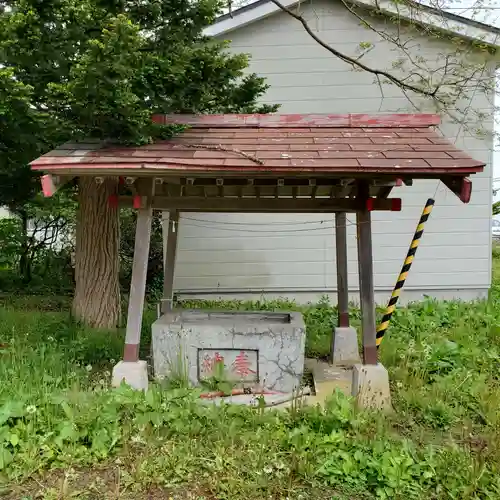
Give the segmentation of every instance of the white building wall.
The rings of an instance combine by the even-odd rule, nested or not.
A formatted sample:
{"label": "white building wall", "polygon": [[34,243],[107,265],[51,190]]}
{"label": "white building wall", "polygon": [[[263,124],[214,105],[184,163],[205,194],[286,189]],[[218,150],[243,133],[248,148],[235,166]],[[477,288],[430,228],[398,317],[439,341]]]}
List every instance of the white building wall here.
{"label": "white building wall", "polygon": [[[485,295],[491,283],[491,176],[493,96],[477,90],[460,104],[467,116],[467,125],[459,125],[446,116],[441,131],[450,139],[477,159],[489,163],[484,173],[473,176],[473,192],[471,201],[467,206],[437,181],[415,181],[414,186],[396,188],[391,195],[403,197],[403,210],[399,213],[373,213],[373,238],[376,299],[380,304],[386,301],[396,280],[421,211],[428,197],[434,197],[437,203],[428,222],[412,269],[406,283],[402,300],[415,300],[427,295],[443,298],[469,299]],[[264,294],[269,297],[286,296],[302,301],[312,300],[335,291],[336,283],[334,223],[332,215],[289,215],[203,214],[182,214],[179,226],[179,245],[174,287],[181,295],[254,297]],[[314,42],[297,22],[284,13],[279,13],[232,32],[223,37],[232,41],[231,50],[252,54],[250,69],[267,78],[271,87],[262,102],[281,103],[281,113],[365,113],[416,112],[399,87],[383,84],[383,96],[373,75],[353,70]],[[355,56],[360,54],[360,42],[371,42],[375,46],[362,57],[363,64],[392,71],[392,64],[399,56],[393,44],[383,41],[378,34],[361,26],[358,20],[339,5],[314,0],[313,7],[304,4],[301,11],[319,36],[343,52]],[[451,43],[420,36],[410,43],[413,56],[421,56],[430,65],[442,66],[443,56],[455,50]],[[349,286],[353,299],[357,300],[358,283],[354,215],[349,218]],[[396,34],[395,25],[373,17],[369,20],[386,33]],[[419,96],[410,96],[420,109],[430,109]],[[491,64],[481,74],[482,79],[493,73]],[[489,133],[476,134],[478,126]],[[478,124],[477,110],[484,113]]]}

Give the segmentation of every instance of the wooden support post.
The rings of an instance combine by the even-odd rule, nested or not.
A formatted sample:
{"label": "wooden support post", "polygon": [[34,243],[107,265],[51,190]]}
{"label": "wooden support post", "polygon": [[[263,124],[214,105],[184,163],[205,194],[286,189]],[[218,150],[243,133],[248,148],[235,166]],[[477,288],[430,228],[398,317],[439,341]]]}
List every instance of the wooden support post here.
{"label": "wooden support post", "polygon": [[[376,331],[376,324],[374,290],[373,263],[372,252],[371,217],[371,213],[365,205],[357,213],[357,239],[360,294],[360,301],[362,320],[363,350],[363,358],[364,364],[377,364]],[[368,185],[364,183],[360,183],[359,188],[359,197],[368,199]]]}
{"label": "wooden support post", "polygon": [[161,306],[162,314],[172,310],[173,302],[173,286],[177,248],[178,230],[179,213],[176,209],[169,212],[169,217],[168,222],[163,221],[164,274],[163,293],[163,298]]}
{"label": "wooden support post", "polygon": [[124,355],[124,361],[129,362],[135,362],[139,360],[139,349],[144,305],[150,241],[151,234],[152,208],[150,207],[138,209],[135,239],[134,255],[131,284],[129,299]]}
{"label": "wooden support post", "polygon": [[337,283],[338,327],[349,327],[348,273],[347,258],[347,236],[346,223],[347,221],[345,212],[337,212],[335,216],[336,253]]}

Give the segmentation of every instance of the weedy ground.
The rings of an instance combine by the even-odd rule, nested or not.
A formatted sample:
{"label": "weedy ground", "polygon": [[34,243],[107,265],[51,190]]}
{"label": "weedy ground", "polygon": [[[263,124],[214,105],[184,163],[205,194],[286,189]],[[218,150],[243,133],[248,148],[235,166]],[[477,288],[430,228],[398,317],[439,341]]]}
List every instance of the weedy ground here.
{"label": "weedy ground", "polygon": [[[194,500],[335,499],[339,500],[382,499],[499,499],[500,491],[500,254],[494,253],[495,280],[489,300],[470,303],[428,301],[398,310],[381,350],[382,361],[390,372],[395,413],[387,416],[357,411],[348,397],[335,393],[325,408],[297,408],[279,412],[227,406],[216,408],[198,404],[197,393],[178,386],[156,386],[145,395],[125,388],[109,389],[111,365],[120,357],[123,344],[122,334],[86,330],[70,320],[65,299],[24,297],[5,300],[0,308],[0,499],[159,499]],[[307,355],[327,357],[335,309],[326,301],[303,307],[282,301],[250,303],[202,303],[197,306],[249,309],[301,309],[307,322]],[[148,331],[155,314],[149,310],[144,321],[144,356],[148,351]],[[352,310],[356,322],[359,312]]]}

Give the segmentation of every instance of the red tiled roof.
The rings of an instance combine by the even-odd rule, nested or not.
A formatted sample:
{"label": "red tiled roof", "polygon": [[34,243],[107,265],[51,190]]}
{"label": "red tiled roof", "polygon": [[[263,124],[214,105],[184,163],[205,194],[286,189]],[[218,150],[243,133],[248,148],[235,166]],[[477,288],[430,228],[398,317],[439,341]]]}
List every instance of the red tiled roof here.
{"label": "red tiled roof", "polygon": [[290,176],[301,174],[331,174],[341,175],[378,174],[415,175],[421,177],[433,177],[441,174],[463,176],[483,170],[484,163],[473,159],[429,127],[439,123],[439,117],[432,115],[224,115],[179,116],[156,117],[154,121],[184,123],[190,126],[184,132],[170,140],[135,148],[117,146],[96,142],[66,144],[31,163],[33,169],[56,173],[93,174],[97,171],[109,171],[117,175],[123,173],[151,172],[177,175],[211,173],[220,175],[237,173],[242,174],[277,173]]}

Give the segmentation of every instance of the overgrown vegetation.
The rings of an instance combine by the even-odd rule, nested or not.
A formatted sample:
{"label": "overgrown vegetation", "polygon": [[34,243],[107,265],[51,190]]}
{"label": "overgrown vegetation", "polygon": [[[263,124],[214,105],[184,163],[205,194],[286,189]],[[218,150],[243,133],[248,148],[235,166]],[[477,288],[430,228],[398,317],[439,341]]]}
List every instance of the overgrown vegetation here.
{"label": "overgrown vegetation", "polygon": [[[6,298],[0,311],[0,474],[6,499],[126,498],[221,499],[427,499],[495,499],[500,497],[500,376],[500,310],[499,257],[495,249],[496,281],[489,300],[470,303],[428,301],[398,310],[380,355],[390,371],[395,412],[387,417],[356,410],[348,397],[335,393],[326,407],[294,408],[286,413],[228,406],[216,407],[201,405],[194,391],[156,386],[145,395],[125,388],[109,389],[110,368],[120,356],[124,340],[120,334],[87,330],[71,321],[67,309],[70,301],[51,299]],[[335,309],[325,301],[302,308],[307,322],[309,355],[326,356]],[[227,303],[196,305],[256,309],[296,308],[294,304],[281,302]],[[144,322],[145,344],[154,313],[149,310]],[[149,347],[143,344],[145,357]]]}
{"label": "overgrown vegetation", "polygon": [[[38,197],[23,206],[26,214],[25,218],[18,216],[0,219],[0,292],[10,295],[35,295],[48,297],[53,296],[69,299],[73,294],[75,285],[74,258],[75,200],[63,192],[50,199]],[[135,237],[136,211],[123,209],[120,218],[120,285],[122,293],[129,294]],[[149,260],[147,292],[150,297],[158,296],[163,286],[163,251],[160,215],[153,218],[152,235]]]}
{"label": "overgrown vegetation", "polygon": [[[265,113],[277,110],[278,106],[258,103],[268,87],[263,77],[247,71],[248,55],[228,52],[226,42],[209,40],[202,32],[219,15],[226,4],[218,0],[177,1],[141,0],[64,0],[37,2],[22,0],[0,0],[0,207],[7,206],[21,221],[22,252],[19,261],[23,283],[38,286],[31,278],[33,255],[26,251],[33,232],[26,227],[31,217],[29,206],[39,188],[39,174],[30,170],[28,163],[66,141],[101,139],[128,145],[142,145],[178,134],[184,127],[154,123],[151,115],[171,113]],[[117,194],[118,180],[110,178],[98,185],[85,175],[63,186],[69,199],[78,196],[78,216],[73,215],[74,249],[72,253],[74,276],[73,314],[88,325],[113,328],[120,323],[119,244],[119,209],[108,205],[108,198]],[[45,270],[37,269],[44,274],[43,285],[51,278]]]}

